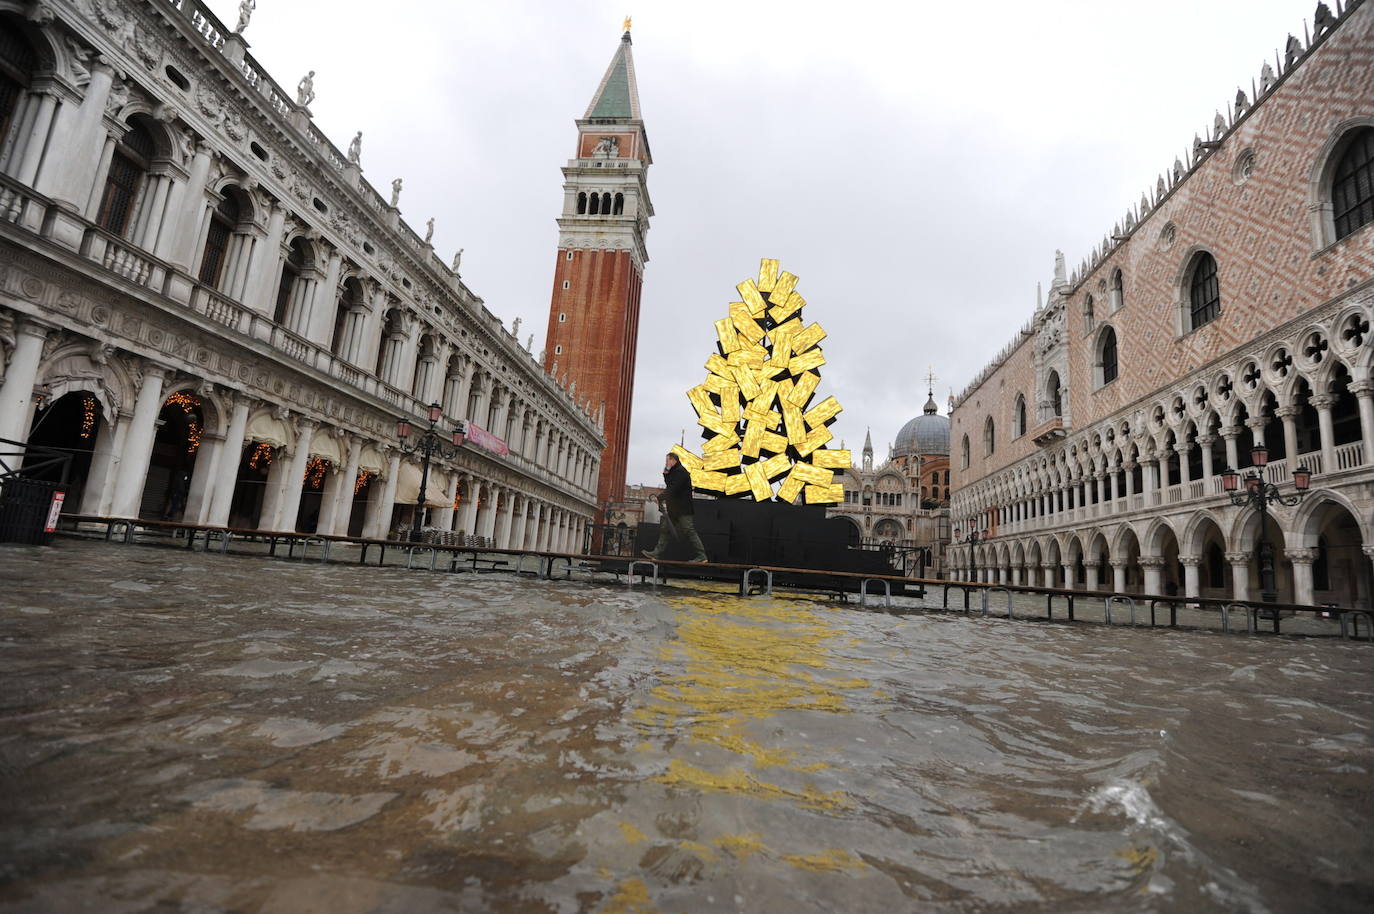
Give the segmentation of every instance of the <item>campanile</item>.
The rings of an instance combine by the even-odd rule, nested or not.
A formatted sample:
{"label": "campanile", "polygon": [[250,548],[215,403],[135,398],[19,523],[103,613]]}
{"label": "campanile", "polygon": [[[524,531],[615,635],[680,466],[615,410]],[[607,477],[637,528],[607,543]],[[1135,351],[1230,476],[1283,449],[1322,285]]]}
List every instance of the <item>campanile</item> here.
{"label": "campanile", "polygon": [[603,409],[607,447],[602,457],[597,488],[598,505],[621,498],[626,480],[630,418],[637,345],[643,271],[648,258],[645,242],[652,210],[646,180],[651,158],[639,101],[628,27],[582,118],[578,119],[575,155],[563,168],[564,196],[543,367],[576,386],[577,399],[588,401],[593,412]]}

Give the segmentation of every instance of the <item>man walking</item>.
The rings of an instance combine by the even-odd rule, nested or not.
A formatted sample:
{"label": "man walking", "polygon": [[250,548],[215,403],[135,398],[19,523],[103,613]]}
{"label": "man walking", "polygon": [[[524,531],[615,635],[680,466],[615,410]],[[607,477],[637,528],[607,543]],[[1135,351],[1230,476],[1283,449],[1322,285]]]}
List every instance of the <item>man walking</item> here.
{"label": "man walking", "polygon": [[657,544],[653,551],[645,550],[642,554],[653,560],[661,560],[668,546],[670,531],[676,539],[683,540],[695,551],[691,562],[700,563],[708,561],[704,547],[695,529],[694,512],[690,474],[680,463],[676,455],[670,452],[666,456],[664,472],[665,490],[663,501],[664,512]]}

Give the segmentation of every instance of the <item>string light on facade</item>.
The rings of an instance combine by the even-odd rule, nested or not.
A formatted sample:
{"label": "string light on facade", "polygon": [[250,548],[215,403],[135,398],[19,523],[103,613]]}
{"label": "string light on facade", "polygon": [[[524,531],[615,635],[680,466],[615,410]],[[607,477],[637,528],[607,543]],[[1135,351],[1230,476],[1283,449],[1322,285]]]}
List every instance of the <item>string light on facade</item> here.
{"label": "string light on facade", "polygon": [[164,405],[174,405],[180,407],[187,416],[187,454],[195,454],[200,444],[203,430],[200,419],[200,409],[202,402],[198,396],[184,392],[176,392],[169,396]]}
{"label": "string light on facade", "polygon": [[811,406],[825,360],[819,343],[827,334],[818,322],[805,326],[801,314],[806,302],[795,290],[799,277],[780,270],[777,259],[762,259],[758,279],[748,279],[736,286],[743,301],[730,303],[729,316],[715,322],[718,349],[705,363],[708,374],[704,382],[687,392],[706,440],[700,456],[680,445],[673,447],[698,492],[727,497],[750,495],[757,501],[794,502],[804,493],[807,504],[833,504],[843,501],[843,485],[834,482],[835,470],[850,467],[851,452],[824,447],[833,437],[828,427],[843,408],[832,395]]}
{"label": "string light on facade", "polygon": [[369,471],[364,470],[360,471],[356,479],[353,492],[356,497],[369,483],[371,479],[375,474]]}
{"label": "string light on facade", "polygon": [[255,470],[265,469],[271,465],[273,459],[274,447],[270,444],[263,442],[257,442],[254,451],[249,460],[249,466]]}
{"label": "string light on facade", "polygon": [[94,398],[90,396],[84,396],[82,403],[82,421],[80,435],[81,439],[89,439],[93,434],[96,422],[97,408],[97,404]]}
{"label": "string light on facade", "polygon": [[318,457],[312,457],[307,464],[304,475],[304,484],[312,489],[319,489],[324,477],[332,465],[329,460]]}

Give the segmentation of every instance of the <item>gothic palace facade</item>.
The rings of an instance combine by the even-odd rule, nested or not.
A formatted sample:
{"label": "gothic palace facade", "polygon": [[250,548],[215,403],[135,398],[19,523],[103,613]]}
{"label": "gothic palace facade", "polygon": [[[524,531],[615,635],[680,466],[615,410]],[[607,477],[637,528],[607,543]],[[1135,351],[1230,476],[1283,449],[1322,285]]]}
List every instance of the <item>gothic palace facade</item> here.
{"label": "gothic palace facade", "polygon": [[0,323],[4,372],[0,395],[0,438],[78,449],[67,508],[89,514],[380,537],[411,522],[420,486],[420,466],[398,448],[397,417],[421,418],[432,401],[441,404],[444,430],[463,419],[491,433],[488,449],[470,442],[432,468],[427,491],[429,527],[486,537],[501,546],[578,550],[596,509],[595,487],[604,440],[600,417],[552,378],[428,244],[400,219],[398,180],[386,200],[361,175],[360,135],[343,154],[311,123],[309,77],[290,95],[258,67],[240,33],[232,33],[197,0],[0,0]]}
{"label": "gothic palace facade", "polygon": [[1278,600],[1370,607],[1374,537],[1374,119],[1374,6],[1353,2],[1318,7],[1312,32],[1288,39],[1284,53],[1217,115],[1212,127],[1074,272],[1058,260],[1051,292],[1025,329],[957,398],[952,415],[956,578],[1035,585],[1250,599],[1258,597],[1259,513],[1234,506],[1221,489],[1223,468],[1247,469],[1253,444],[1269,448],[1265,478],[1292,494],[1292,470],[1303,464],[1314,472],[1311,491],[1296,507],[1271,506],[1267,528],[1278,570]]}

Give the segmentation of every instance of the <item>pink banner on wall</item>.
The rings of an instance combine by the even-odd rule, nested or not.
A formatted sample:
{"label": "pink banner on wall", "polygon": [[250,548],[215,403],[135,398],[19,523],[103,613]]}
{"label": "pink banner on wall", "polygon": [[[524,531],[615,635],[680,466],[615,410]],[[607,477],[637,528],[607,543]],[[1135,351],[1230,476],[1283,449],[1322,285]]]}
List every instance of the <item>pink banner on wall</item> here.
{"label": "pink banner on wall", "polygon": [[465,437],[468,442],[496,454],[504,456],[509,454],[508,444],[502,439],[468,421],[466,425]]}

